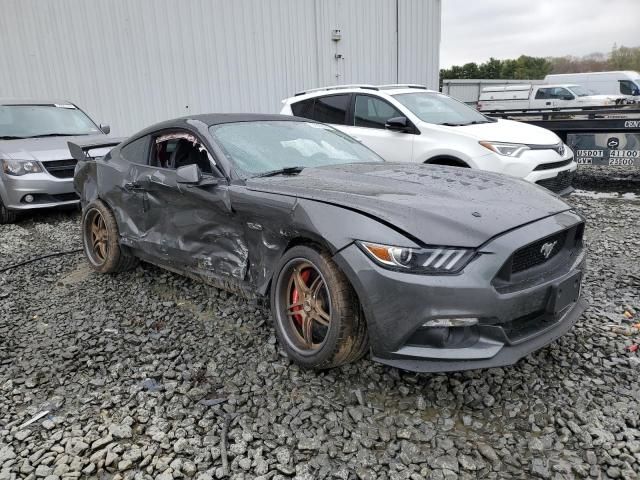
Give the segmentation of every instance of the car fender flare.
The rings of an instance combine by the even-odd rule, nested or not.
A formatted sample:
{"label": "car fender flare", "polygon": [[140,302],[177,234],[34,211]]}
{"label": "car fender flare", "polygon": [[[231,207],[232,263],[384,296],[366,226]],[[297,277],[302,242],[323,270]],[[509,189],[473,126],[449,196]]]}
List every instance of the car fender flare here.
{"label": "car fender flare", "polygon": [[437,165],[456,166],[464,168],[472,168],[469,163],[463,160],[458,157],[451,155],[437,155],[426,160],[422,163],[433,165]]}
{"label": "car fender flare", "polygon": [[385,243],[394,245],[417,246],[407,235],[380,220],[365,213],[342,206],[320,201],[308,199],[299,199],[295,209],[291,213],[291,227],[286,237],[279,248],[272,250],[274,256],[261,265],[258,270],[269,273],[258,280],[257,289],[261,296],[267,294],[277,261],[275,252],[278,258],[293,246],[303,244],[316,246],[326,250],[332,256],[352,244],[357,240],[369,241],[375,243]]}

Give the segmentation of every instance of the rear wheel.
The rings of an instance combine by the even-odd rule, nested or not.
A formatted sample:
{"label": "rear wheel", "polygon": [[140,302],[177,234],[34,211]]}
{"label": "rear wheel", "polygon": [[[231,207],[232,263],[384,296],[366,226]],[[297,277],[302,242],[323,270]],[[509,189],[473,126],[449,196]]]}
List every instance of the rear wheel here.
{"label": "rear wheel", "polygon": [[82,221],[82,236],[84,253],[92,268],[101,273],[113,273],[128,270],[136,266],[138,262],[137,258],[129,254],[124,248],[119,245],[119,234],[116,220],[111,210],[102,201],[98,200],[88,205],[83,214]]}
{"label": "rear wheel", "polygon": [[4,205],[1,199],[0,200],[0,224],[6,224],[15,222],[17,218],[17,215],[15,211],[8,210]]}
{"label": "rear wheel", "polygon": [[307,246],[296,246],[289,250],[282,259],[271,289],[271,308],[277,335],[281,345],[293,361],[305,367],[319,369],[326,369],[354,361],[362,357],[368,349],[368,339],[365,320],[358,299],[349,282],[327,253]]}

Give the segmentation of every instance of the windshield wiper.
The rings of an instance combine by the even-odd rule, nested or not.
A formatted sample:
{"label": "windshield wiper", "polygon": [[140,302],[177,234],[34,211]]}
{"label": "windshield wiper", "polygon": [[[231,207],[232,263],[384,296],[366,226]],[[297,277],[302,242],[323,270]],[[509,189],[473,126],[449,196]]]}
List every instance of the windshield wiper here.
{"label": "windshield wiper", "polygon": [[0,136],[0,140],[8,140],[23,139],[27,137],[15,136]]}
{"label": "windshield wiper", "polygon": [[451,126],[465,126],[478,124],[491,123],[491,121],[487,120],[475,120],[473,121],[461,123],[455,123],[447,122],[441,123],[438,125]]}
{"label": "windshield wiper", "polygon": [[271,171],[266,172],[258,175],[255,177],[268,177],[280,175],[296,175],[300,173],[305,168],[300,166],[295,166],[291,167],[287,167]]}
{"label": "windshield wiper", "polygon": [[25,137],[23,138],[42,138],[46,137],[65,136],[77,136],[90,135],[87,133],[50,133],[46,134],[42,134]]}

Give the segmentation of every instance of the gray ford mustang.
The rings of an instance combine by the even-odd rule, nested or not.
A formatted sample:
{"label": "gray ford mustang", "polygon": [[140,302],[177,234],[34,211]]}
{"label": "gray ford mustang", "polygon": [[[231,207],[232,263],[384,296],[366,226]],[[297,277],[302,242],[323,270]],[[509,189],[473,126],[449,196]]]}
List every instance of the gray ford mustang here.
{"label": "gray ford mustang", "polygon": [[557,197],[527,182],[494,174],[453,167],[387,163],[354,139],[328,126],[299,118],[274,115],[210,114],[159,123],[129,138],[103,157],[93,158],[89,152],[101,143],[69,144],[70,150],[78,162],[74,182],[83,207],[82,229],[85,254],[92,268],[105,274],[132,268],[140,259],[240,294],[269,300],[278,340],[291,359],[302,366],[321,369],[355,361],[368,352],[378,362],[413,371],[447,371],[508,365],[566,333],[576,321],[586,306],[579,297],[584,265],[583,218]]}

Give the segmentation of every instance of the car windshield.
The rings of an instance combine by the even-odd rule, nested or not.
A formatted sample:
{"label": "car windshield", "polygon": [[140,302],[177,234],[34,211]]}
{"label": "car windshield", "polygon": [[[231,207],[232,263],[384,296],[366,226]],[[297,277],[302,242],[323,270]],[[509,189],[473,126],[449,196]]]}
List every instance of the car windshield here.
{"label": "car windshield", "polygon": [[27,138],[54,135],[84,135],[101,133],[99,129],[88,116],[74,106],[69,104],[59,105],[0,105],[0,138]]}
{"label": "car windshield", "polygon": [[446,125],[467,125],[477,123],[486,123],[491,122],[486,117],[463,103],[445,95],[434,92],[416,92],[414,93],[395,94],[394,98],[405,106],[421,120],[427,123]]}
{"label": "car windshield", "polygon": [[570,92],[571,90],[577,97],[582,97],[590,95],[589,91],[583,87],[581,86],[573,86],[569,87]]}
{"label": "car windshield", "polygon": [[285,169],[291,169],[339,164],[374,162],[383,162],[378,155],[347,135],[329,126],[318,123],[291,121],[254,121],[223,124],[210,127],[211,134],[240,173],[246,177],[258,176]]}

